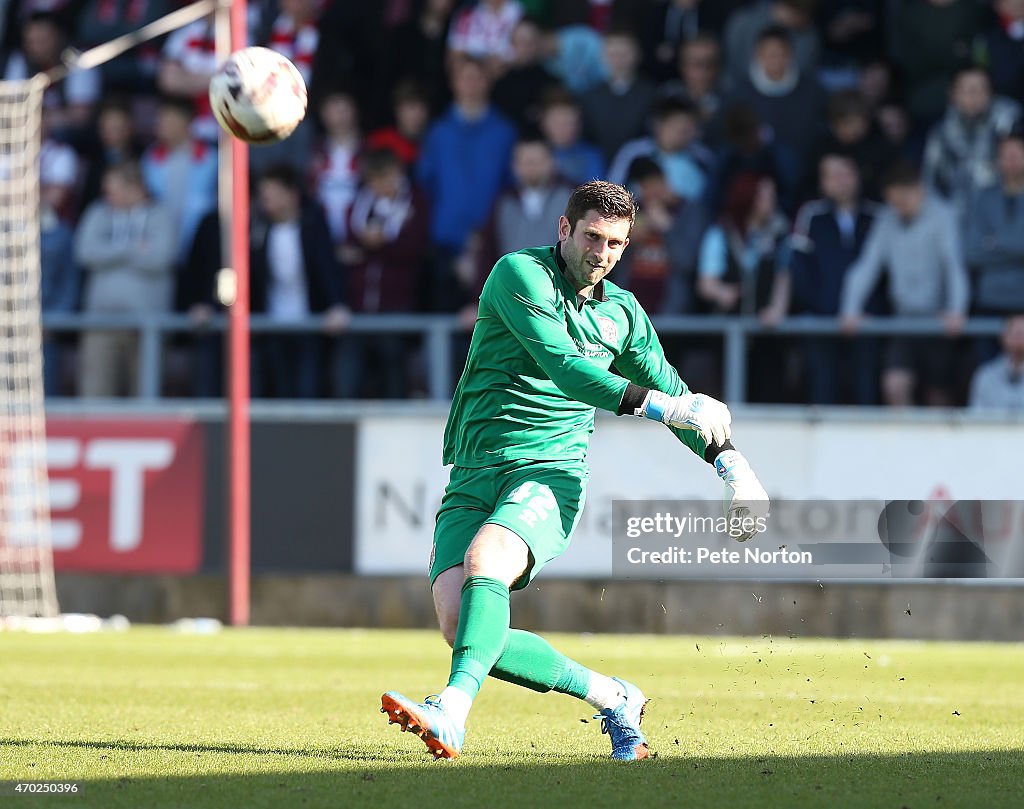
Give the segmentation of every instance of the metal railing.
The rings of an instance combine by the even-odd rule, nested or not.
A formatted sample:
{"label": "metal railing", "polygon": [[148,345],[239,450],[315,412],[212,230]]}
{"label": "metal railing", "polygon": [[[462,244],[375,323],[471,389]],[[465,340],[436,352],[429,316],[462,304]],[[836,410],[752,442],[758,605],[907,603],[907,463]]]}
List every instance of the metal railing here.
{"label": "metal railing", "polygon": [[[723,340],[724,390],[726,401],[737,405],[746,401],[747,349],[749,339],[756,337],[842,337],[836,319],[831,317],[801,316],[789,318],[772,327],[764,326],[756,317],[709,316],[665,316],[651,319],[661,337],[692,334],[718,336]],[[43,316],[43,329],[50,333],[78,333],[91,330],[114,331],[136,331],[139,335],[139,399],[151,401],[160,398],[164,339],[173,333],[198,335],[225,331],[228,320],[221,315],[200,326],[189,316],[181,314],[133,315],[48,314]],[[469,335],[453,315],[381,314],[354,316],[341,336],[387,333],[421,336],[426,357],[428,394],[434,400],[447,400],[452,394],[452,337]],[[877,318],[864,318],[858,330],[858,336],[936,337],[946,335],[937,318]],[[250,327],[253,335],[276,334],[325,334],[322,318],[314,317],[283,323],[264,316],[252,316]],[[970,337],[995,336],[1001,332],[1003,322],[996,318],[979,318],[968,321],[961,334]]]}

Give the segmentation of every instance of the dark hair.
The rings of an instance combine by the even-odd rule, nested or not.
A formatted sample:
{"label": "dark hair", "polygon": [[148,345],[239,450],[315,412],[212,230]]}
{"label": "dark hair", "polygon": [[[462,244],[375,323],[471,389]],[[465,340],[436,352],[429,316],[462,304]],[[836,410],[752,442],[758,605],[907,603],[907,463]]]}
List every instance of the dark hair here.
{"label": "dark hair", "polygon": [[908,187],[917,185],[921,183],[921,174],[919,169],[911,163],[903,161],[891,166],[883,175],[881,181],[881,186],[883,191],[895,187]]}
{"label": "dark hair", "polygon": [[640,183],[652,178],[659,177],[664,177],[664,171],[656,161],[649,157],[639,157],[630,163],[628,174],[628,180],[631,184],[636,183]]}
{"label": "dark hair", "polygon": [[998,147],[1000,148],[1008,142],[1015,142],[1024,145],[1024,127],[1020,124],[1016,124],[1007,132],[1000,137],[998,141]]}
{"label": "dark hair", "polygon": [[758,35],[756,41],[756,45],[759,46],[769,40],[778,40],[784,42],[791,51],[793,47],[791,37],[789,30],[782,26],[778,25],[771,25],[762,30]]}
{"label": "dark hair", "polygon": [[657,103],[652,112],[652,120],[656,123],[661,123],[676,115],[686,115],[696,120],[699,116],[699,111],[696,105],[689,101],[673,98],[667,98]]}
{"label": "dark hair", "polygon": [[762,142],[761,128],[762,122],[755,109],[748,104],[741,103],[729,107],[722,113],[722,123],[723,137],[727,143],[745,152],[754,152],[761,148]]}
{"label": "dark hair", "polygon": [[423,84],[412,78],[403,78],[395,86],[393,91],[392,98],[394,105],[398,105],[405,102],[413,101],[422,103],[428,107],[430,103],[430,94]]}
{"label": "dark hair", "polygon": [[836,149],[823,151],[819,156],[817,165],[819,171],[826,160],[832,159],[836,160],[840,160],[846,163],[860,176],[861,172],[860,166],[855,158],[852,154]]}
{"label": "dark hair", "polygon": [[67,37],[69,33],[69,28],[60,17],[52,12],[46,11],[36,11],[29,14],[24,20],[22,24],[24,28],[31,24],[45,24],[54,28],[62,36]]}
{"label": "dark hair", "polygon": [[817,0],[780,0],[781,3],[802,14],[809,18],[813,17],[815,13],[817,5]]}
{"label": "dark hair", "polygon": [[698,32],[695,36],[685,41],[680,45],[678,57],[682,60],[687,50],[694,46],[707,45],[712,45],[715,49],[718,55],[716,60],[721,61],[721,44],[716,36],[705,32]]}
{"label": "dark hair", "polygon": [[560,85],[552,85],[542,94],[541,101],[541,105],[543,112],[551,108],[561,106],[570,106],[579,111],[579,104],[574,96],[566,89]]}
{"label": "dark hair", "polygon": [[276,163],[266,168],[259,176],[259,182],[275,182],[296,193],[302,194],[302,182],[298,172],[291,164],[285,163]]}
{"label": "dark hair", "polygon": [[869,118],[869,112],[867,102],[858,90],[850,89],[834,93],[828,100],[828,119],[834,123],[852,117]]}
{"label": "dark hair", "polygon": [[363,175],[367,177],[374,176],[379,176],[395,170],[404,171],[404,165],[394,151],[388,148],[377,148],[369,151],[360,157],[359,162]]}
{"label": "dark hair", "polygon": [[769,175],[751,171],[743,171],[734,176],[727,186],[722,208],[723,212],[723,221],[735,228],[744,228],[753,212],[761,183],[767,180],[776,183],[775,178]]}
{"label": "dark hair", "polygon": [[522,130],[516,140],[515,147],[527,145],[541,145],[545,150],[550,151],[550,147],[543,135],[534,127],[527,127]]}
{"label": "dark hair", "polygon": [[989,71],[983,66],[977,63],[973,63],[964,66],[957,70],[954,76],[953,85],[961,78],[966,75],[976,73],[984,77],[991,88],[992,80]]}
{"label": "dark hair", "polygon": [[133,110],[129,99],[124,96],[114,95],[106,97],[101,103],[97,115],[101,116],[108,112],[116,112],[124,115],[131,119],[133,116]]}
{"label": "dark hair", "polygon": [[631,229],[635,220],[637,204],[631,193],[625,188],[614,183],[600,180],[593,180],[576,187],[570,196],[565,209],[565,215],[570,224],[570,232],[574,231],[576,223],[585,218],[589,211],[596,211],[601,217],[611,219],[628,219]]}
{"label": "dark hair", "polygon": [[637,33],[635,29],[626,25],[614,24],[608,28],[603,35],[603,39],[613,38],[611,37],[623,38],[631,40],[635,46],[639,49],[641,44]]}
{"label": "dark hair", "polygon": [[140,165],[136,162],[131,160],[127,160],[109,165],[103,172],[103,177],[118,177],[125,185],[133,185],[146,191],[146,185]]}
{"label": "dark hair", "polygon": [[189,120],[194,117],[195,108],[192,100],[184,98],[171,96],[161,96],[158,106],[160,110],[173,110]]}

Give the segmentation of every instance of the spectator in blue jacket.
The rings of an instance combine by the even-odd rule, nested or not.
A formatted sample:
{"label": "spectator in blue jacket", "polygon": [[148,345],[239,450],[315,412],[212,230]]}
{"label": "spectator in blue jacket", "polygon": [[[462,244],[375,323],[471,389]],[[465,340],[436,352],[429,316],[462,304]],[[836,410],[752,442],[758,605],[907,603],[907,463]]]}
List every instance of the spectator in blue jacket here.
{"label": "spectator in blue jacket", "polygon": [[[834,153],[823,155],[819,163],[819,176],[822,198],[808,202],[798,211],[792,239],[791,272],[793,306],[796,313],[834,317],[839,313],[842,288],[846,273],[863,249],[879,206],[862,200],[858,167],[853,157]],[[808,388],[808,403],[824,405],[838,404],[841,400],[841,382],[844,378],[850,382],[852,398],[859,405],[877,405],[878,347],[876,339],[864,338],[852,342],[814,336],[804,343],[805,371]]]}
{"label": "spectator in blue jacket", "polygon": [[185,100],[168,98],[161,102],[156,121],[156,142],[145,151],[141,163],[143,175],[150,194],[172,214],[175,220],[177,249],[176,261],[179,265],[183,263],[192,244],[196,229],[201,219],[216,206],[217,192],[217,152],[206,143],[191,138],[190,129],[193,116],[191,103]]}
{"label": "spectator in blue jacket", "polygon": [[469,285],[458,281],[455,271],[456,263],[466,247],[470,234],[483,225],[498,195],[510,178],[510,155],[517,136],[514,127],[490,105],[489,82],[483,64],[471,58],[459,58],[453,62],[451,73],[454,101],[449,110],[428,131],[417,168],[417,175],[433,211],[431,238],[436,253],[430,304],[436,311],[455,311],[468,302]]}

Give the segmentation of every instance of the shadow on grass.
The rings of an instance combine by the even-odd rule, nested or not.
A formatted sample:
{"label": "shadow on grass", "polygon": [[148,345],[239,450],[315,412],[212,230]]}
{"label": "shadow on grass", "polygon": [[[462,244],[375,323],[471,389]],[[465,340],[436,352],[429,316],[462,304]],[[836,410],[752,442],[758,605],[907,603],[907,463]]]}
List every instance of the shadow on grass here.
{"label": "shadow on grass", "polygon": [[[52,742],[0,737],[0,761],[12,747],[78,748],[84,757],[121,752],[131,755],[149,752],[181,757],[181,761],[161,761],[159,765],[199,773],[189,776],[92,778],[83,782],[82,793],[73,797],[46,796],[46,806],[113,807],[363,807],[414,805],[425,809],[467,807],[556,807],[560,809],[611,807],[717,807],[771,809],[778,807],[884,807],[890,809],[933,807],[997,808],[1024,807],[1024,750],[917,753],[901,755],[853,754],[711,758],[687,755],[682,747],[672,746],[650,761],[633,764],[581,759],[575,754],[509,755],[471,751],[456,762],[432,762],[424,751],[375,745],[301,749],[225,744],[168,744],[88,740]],[[238,761],[210,760],[206,756],[239,756]]]}

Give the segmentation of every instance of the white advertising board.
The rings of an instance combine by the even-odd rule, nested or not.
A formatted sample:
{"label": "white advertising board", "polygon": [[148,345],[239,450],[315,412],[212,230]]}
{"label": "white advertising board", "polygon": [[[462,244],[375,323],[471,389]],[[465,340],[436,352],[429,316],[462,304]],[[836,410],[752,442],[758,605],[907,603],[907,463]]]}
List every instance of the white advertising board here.
{"label": "white advertising board", "polygon": [[[886,420],[884,415],[877,421],[782,419],[736,420],[734,441],[751,462],[771,496],[797,500],[1024,499],[1024,429],[993,423],[916,423],[903,419]],[[434,517],[448,478],[448,469],[440,465],[443,417],[415,415],[360,419],[358,428],[355,571],[367,574],[426,573],[431,544]],[[696,457],[661,426],[629,418],[599,418],[590,451],[591,478],[586,507],[568,552],[544,570],[550,576],[609,576],[610,572],[612,500],[692,499],[721,497],[722,488],[711,467]]]}

